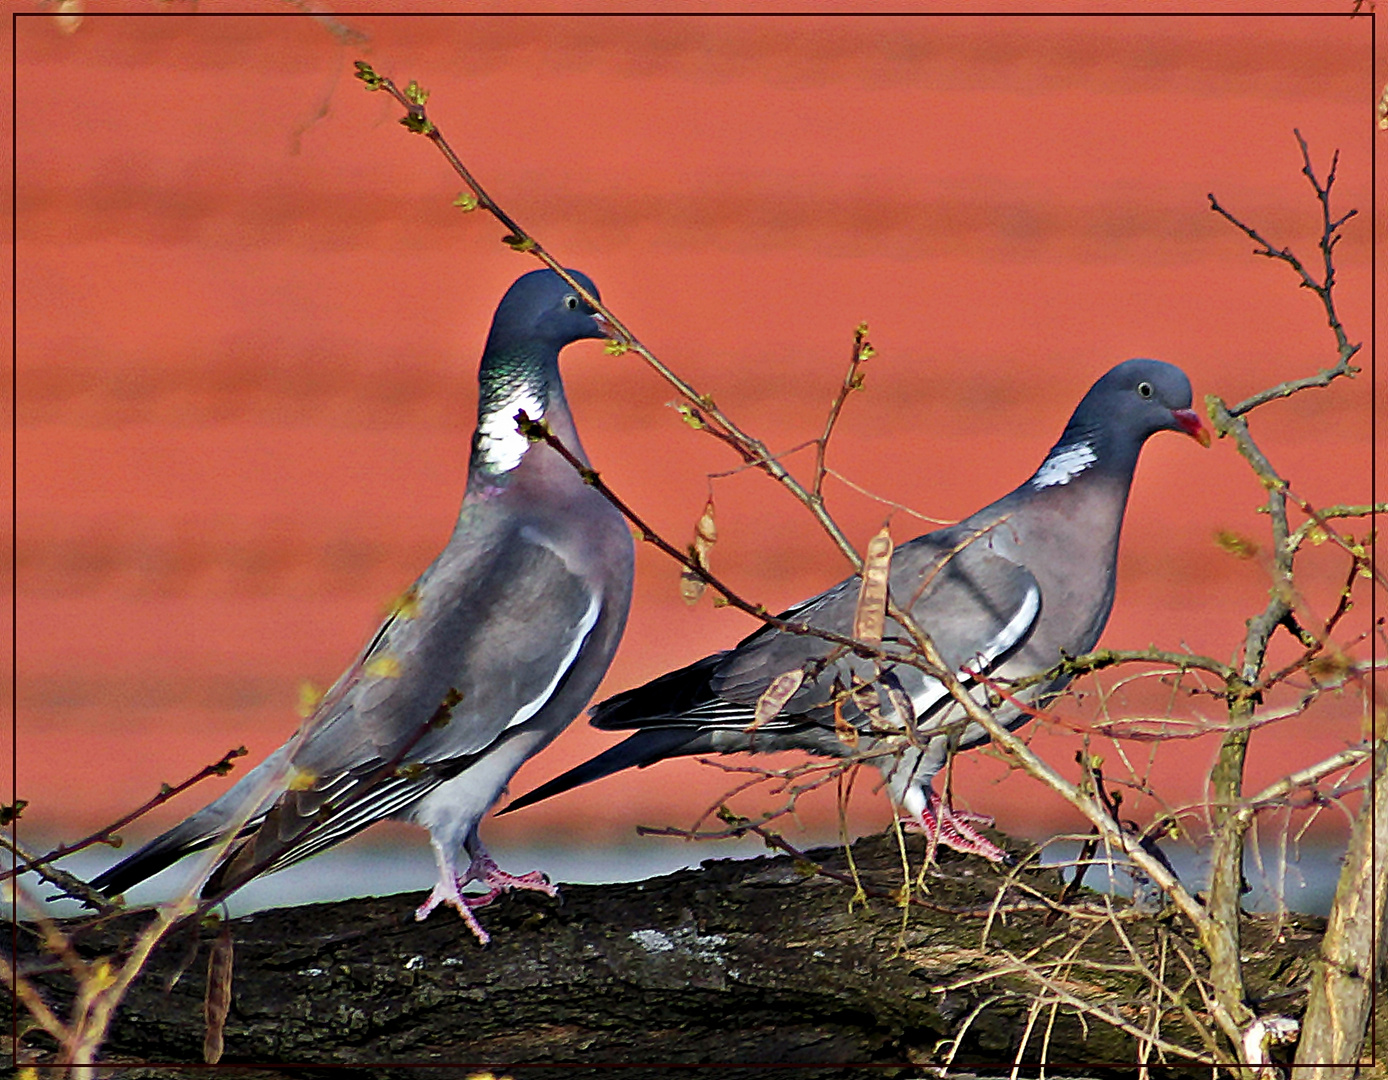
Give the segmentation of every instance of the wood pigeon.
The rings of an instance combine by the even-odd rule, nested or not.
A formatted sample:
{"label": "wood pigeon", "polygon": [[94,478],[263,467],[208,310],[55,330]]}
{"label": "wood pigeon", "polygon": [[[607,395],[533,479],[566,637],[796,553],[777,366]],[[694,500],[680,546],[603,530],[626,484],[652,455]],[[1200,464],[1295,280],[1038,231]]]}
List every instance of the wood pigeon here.
{"label": "wood pigeon", "polygon": [[[954,525],[901,544],[890,559],[889,596],[932,638],[942,657],[981,701],[986,689],[976,676],[1009,681],[1041,672],[1095,646],[1112,608],[1119,535],[1133,472],[1145,440],[1160,430],[1181,431],[1209,446],[1209,433],[1192,407],[1191,383],[1178,367],[1151,359],[1131,359],[1113,368],[1092,386],[1037,471],[1017,489]],[[1004,853],[970,824],[987,820],[943,805],[930,783],[951,752],[986,743],[987,732],[967,719],[941,683],[914,667],[861,657],[821,639],[763,627],[735,646],[602,702],[592,710],[591,724],[603,730],[636,730],[626,740],[512,802],[504,813],[628,767],[684,755],[797,750],[841,759],[857,753],[876,757],[894,806],[935,842],[1002,861]],[[844,635],[851,634],[862,580],[856,575],[784,612],[781,617]],[[753,725],[755,705],[777,676],[797,672],[804,678],[775,718]],[[1015,695],[1033,708],[1044,707],[1069,681],[1063,676]],[[907,653],[911,638],[889,617],[882,642],[885,652]],[[1009,729],[1024,725],[1031,713],[1005,701],[995,714]],[[836,713],[857,733],[836,727]],[[902,732],[913,725],[918,735],[903,741]]]}
{"label": "wood pigeon", "polygon": [[[264,797],[209,880],[203,896],[224,896],[254,877],[307,858],[388,817],[428,828],[440,879],[415,916],[421,920],[442,902],[456,909],[482,944],[489,940],[472,911],[512,888],[555,891],[540,872],[513,876],[497,868],[478,838],[478,824],[521,764],[557,736],[587,703],[610,664],[626,622],[632,586],[635,545],[622,516],[549,446],[528,440],[517,428],[517,413],[544,420],[567,448],[586,463],[568,406],[558,365],[560,349],[579,339],[607,337],[607,324],[553,270],[536,270],[517,279],[497,308],[479,367],[479,406],[463,503],[454,532],[441,554],[396,604],[393,612],[297,735],[218,799],[93,880],[95,888],[113,895],[215,841],[266,777],[289,758],[288,781]],[[485,894],[463,895],[464,885],[481,881]],[[596,296],[598,290],[583,273],[569,272]],[[461,850],[471,861],[459,872]]]}

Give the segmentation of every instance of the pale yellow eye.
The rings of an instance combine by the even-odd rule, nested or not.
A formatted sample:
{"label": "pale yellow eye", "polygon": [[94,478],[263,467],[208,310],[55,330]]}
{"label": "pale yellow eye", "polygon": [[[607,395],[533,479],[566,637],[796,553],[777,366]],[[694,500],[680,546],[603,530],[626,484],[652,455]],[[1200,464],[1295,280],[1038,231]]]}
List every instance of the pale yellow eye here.
{"label": "pale yellow eye", "polygon": [[1139,396],[1145,399],[1150,399],[1153,395],[1154,391],[1152,385],[1145,381],[1138,384],[1136,389]]}
{"label": "pale yellow eye", "polygon": [[579,298],[573,294],[569,294],[565,296],[563,303],[565,307],[570,310],[576,310],[579,306]]}

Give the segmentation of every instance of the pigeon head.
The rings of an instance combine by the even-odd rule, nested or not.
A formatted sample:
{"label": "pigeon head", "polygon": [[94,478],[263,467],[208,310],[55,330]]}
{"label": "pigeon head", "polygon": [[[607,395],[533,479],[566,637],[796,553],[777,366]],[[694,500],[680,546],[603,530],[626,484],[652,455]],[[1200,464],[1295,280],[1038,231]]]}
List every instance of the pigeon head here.
{"label": "pigeon head", "polygon": [[1142,446],[1149,437],[1163,430],[1185,433],[1209,447],[1210,433],[1192,407],[1192,387],[1186,374],[1175,365],[1152,359],[1132,359],[1117,365],[1098,380],[1079,403],[1061,437],[1031,481],[1032,487],[1041,488],[1064,483],[1089,470],[1130,476]]}
{"label": "pigeon head", "polygon": [[[497,308],[479,368],[478,426],[474,438],[472,465],[478,474],[494,477],[511,471],[521,462],[531,444],[517,429],[516,415],[522,411],[532,420],[568,415],[558,359],[561,348],[584,338],[602,338],[608,335],[608,324],[555,272],[544,268],[522,275],[507,291]],[[598,297],[597,286],[582,272],[568,271],[593,296]]]}
{"label": "pigeon head", "polygon": [[1096,382],[1077,408],[1071,423],[1082,417],[1088,421],[1103,416],[1104,424],[1141,442],[1157,432],[1167,430],[1183,432],[1208,445],[1209,433],[1192,407],[1192,389],[1189,379],[1179,367],[1160,361],[1149,359],[1132,359],[1117,365]]}
{"label": "pigeon head", "polygon": [[[540,349],[547,355],[553,355],[569,344],[582,339],[600,339],[608,336],[609,328],[593,307],[583,301],[576,291],[552,270],[543,269],[524,274],[508,290],[497,309],[485,353],[511,352],[519,348],[528,354]],[[569,268],[569,272],[594,298],[599,296],[597,286],[583,273]]]}

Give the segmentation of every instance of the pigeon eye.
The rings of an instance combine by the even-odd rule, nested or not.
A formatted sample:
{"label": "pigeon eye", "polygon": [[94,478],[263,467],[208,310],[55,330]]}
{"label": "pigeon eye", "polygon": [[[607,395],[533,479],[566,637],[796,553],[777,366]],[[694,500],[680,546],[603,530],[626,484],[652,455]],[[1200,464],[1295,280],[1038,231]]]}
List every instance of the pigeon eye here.
{"label": "pigeon eye", "polygon": [[1143,381],[1137,385],[1136,390],[1139,396],[1145,399],[1150,399],[1153,395],[1154,391],[1152,386],[1149,382]]}
{"label": "pigeon eye", "polygon": [[579,306],[579,298],[574,294],[569,294],[565,296],[563,303],[565,307],[570,310],[576,310]]}

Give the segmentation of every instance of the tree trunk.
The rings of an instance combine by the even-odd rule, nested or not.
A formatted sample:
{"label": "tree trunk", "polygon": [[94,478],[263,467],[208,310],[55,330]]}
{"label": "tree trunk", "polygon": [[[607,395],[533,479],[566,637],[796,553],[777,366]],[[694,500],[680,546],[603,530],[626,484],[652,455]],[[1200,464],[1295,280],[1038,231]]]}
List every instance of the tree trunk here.
{"label": "tree trunk", "polygon": [[[866,1075],[842,1063],[910,1066],[945,1060],[962,1026],[954,1064],[1009,1066],[1023,1044],[1022,1061],[1137,1067],[1138,1041],[1096,1015],[1077,1021],[1073,1005],[1080,1000],[1147,1031],[1152,1024],[1152,986],[1131,967],[1118,928],[1153,968],[1162,949],[1168,982],[1194,1009],[1162,1015],[1161,1038],[1206,1053],[1187,1020],[1209,1021],[1176,951],[1204,966],[1179,918],[1140,916],[1118,898],[1108,919],[1103,899],[1089,893],[1058,919],[1036,896],[1057,897],[1061,883],[1056,870],[1026,869],[990,919],[989,910],[1008,871],[947,851],[927,880],[926,906],[903,908],[889,896],[904,880],[897,840],[891,833],[862,839],[852,849],[870,899],[850,905],[854,887],[787,856],[720,862],[640,883],[564,887],[561,901],[530,893],[508,895],[482,912],[494,941],[483,949],[447,909],[418,924],[411,915],[419,896],[398,896],[283,909],[234,920],[234,984],[222,1062],[277,1066],[299,1077],[316,1065],[370,1064],[374,1075],[405,1076],[408,1063],[482,1064],[520,1080],[611,1075],[594,1069],[558,1066],[645,1063],[633,1077],[689,1077],[677,1063],[732,1063],[719,1078],[751,1077],[764,1062],[817,1064],[794,1072],[797,1080]],[[201,1062],[207,940],[190,959],[195,937],[210,938],[216,930],[194,929],[170,936],[123,1003],[103,1052],[104,1062]],[[1254,917],[1244,924],[1247,987],[1263,1011],[1298,1015],[1324,920],[1295,916],[1281,923]],[[97,927],[69,928],[83,956],[114,954],[149,916],[134,912]],[[62,1016],[74,990],[64,976],[52,972],[30,976]],[[20,964],[55,968],[28,928],[20,928]],[[829,872],[849,872],[841,848],[812,853]],[[53,1049],[40,1032],[20,1037],[24,1055]],[[1177,1071],[1208,1078],[1209,1067],[1168,1054]],[[1050,989],[1012,962],[1035,950],[1031,963]],[[924,859],[919,836],[908,839],[913,868]],[[187,969],[169,992],[164,984],[180,966]],[[167,1068],[129,1075],[173,1075]]]}
{"label": "tree trunk", "polygon": [[[1356,820],[1321,949],[1313,973],[1302,1036],[1296,1059],[1298,1080],[1346,1080],[1354,1074],[1363,1049],[1372,1003],[1371,995],[1384,961],[1386,929],[1384,925],[1385,903],[1388,899],[1388,739],[1380,741],[1375,759],[1375,779]],[[1380,1031],[1383,1040],[1388,1041],[1388,1031]]]}

